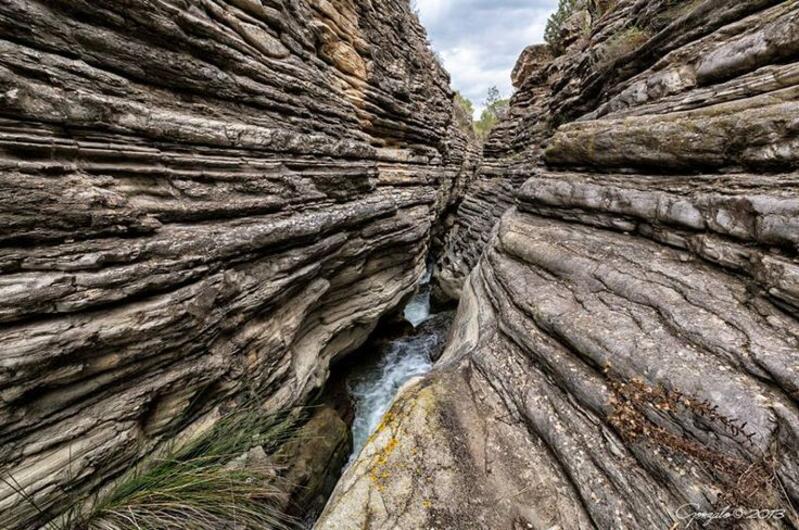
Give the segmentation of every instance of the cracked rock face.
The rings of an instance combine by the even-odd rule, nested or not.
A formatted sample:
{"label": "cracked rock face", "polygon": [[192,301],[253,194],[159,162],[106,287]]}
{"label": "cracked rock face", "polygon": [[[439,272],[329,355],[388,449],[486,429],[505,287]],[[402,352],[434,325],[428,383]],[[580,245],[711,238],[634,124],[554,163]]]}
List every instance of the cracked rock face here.
{"label": "cracked rock face", "polygon": [[100,488],[164,442],[213,417],[216,405],[249,387],[269,395],[272,410],[302,402],[326,380],[330,361],[358,347],[382,315],[411,293],[424,269],[431,228],[464,184],[468,173],[461,171],[468,141],[455,124],[448,78],[427,48],[425,34],[405,2],[356,0],[50,1],[7,0],[0,5],[0,453],[0,527],[11,530],[35,527]]}
{"label": "cracked rock face", "polygon": [[[509,118],[486,145],[488,162],[468,192],[448,246],[449,258],[437,271],[462,300],[449,345],[433,373],[405,390],[332,498],[317,528],[601,529],[686,528],[691,513],[719,511],[726,505],[763,510],[786,510],[785,517],[735,522],[741,528],[790,528],[799,524],[790,506],[799,504],[799,167],[797,160],[797,55],[799,8],[796,2],[756,1],[675,3],[651,1],[623,2],[595,19],[588,42],[538,70],[522,65],[527,76],[513,100]],[[628,50],[618,42],[635,26],[647,39]]]}

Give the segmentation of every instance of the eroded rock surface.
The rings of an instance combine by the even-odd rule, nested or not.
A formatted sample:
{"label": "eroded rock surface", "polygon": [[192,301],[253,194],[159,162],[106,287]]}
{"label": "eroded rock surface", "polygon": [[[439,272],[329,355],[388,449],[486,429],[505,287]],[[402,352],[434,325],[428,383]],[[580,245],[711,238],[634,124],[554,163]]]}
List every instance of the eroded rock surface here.
{"label": "eroded rock surface", "polygon": [[469,141],[455,123],[448,77],[433,58],[424,33],[405,1],[313,0],[10,1],[0,4],[0,431],[0,527],[10,530],[35,527],[101,487],[155,448],[213,412],[214,406],[246,387],[271,396],[271,410],[302,402],[325,381],[331,360],[360,346],[379,318],[412,292],[423,271],[432,227],[463,187],[469,171],[461,171]]}
{"label": "eroded rock surface", "polygon": [[486,150],[505,150],[481,171],[497,177],[475,181],[458,215],[461,227],[480,226],[470,237],[466,228],[449,240],[450,260],[438,271],[462,300],[449,346],[434,372],[404,391],[356,464],[348,470],[317,528],[599,529],[686,528],[691,512],[720,512],[724,506],[784,510],[785,517],[733,522],[742,528],[789,528],[799,524],[793,506],[799,505],[799,184],[796,115],[799,5],[795,2],[747,1],[662,2],[620,1],[610,11],[595,14],[590,34],[542,69],[532,69],[514,97],[508,122],[493,135]]}
{"label": "eroded rock surface", "polygon": [[530,165],[536,165],[542,154],[543,142],[550,132],[550,117],[547,105],[554,76],[558,76],[557,70],[551,68],[552,55],[546,46],[530,46],[522,53],[513,72],[513,83],[519,89],[512,97],[507,119],[494,128],[483,147],[482,157],[457,209],[451,219],[441,252],[436,254],[437,262],[434,271],[436,293],[443,299],[458,299],[467,276],[477,263],[484,247],[492,237],[492,230],[503,213],[515,203],[515,192],[527,179]]}
{"label": "eroded rock surface", "polygon": [[349,424],[332,403],[323,403],[311,409],[309,418],[278,451],[274,458],[276,465],[287,468],[281,474],[281,478],[289,492],[289,501],[284,510],[308,526],[312,525],[324,506],[352,452],[352,436]]}

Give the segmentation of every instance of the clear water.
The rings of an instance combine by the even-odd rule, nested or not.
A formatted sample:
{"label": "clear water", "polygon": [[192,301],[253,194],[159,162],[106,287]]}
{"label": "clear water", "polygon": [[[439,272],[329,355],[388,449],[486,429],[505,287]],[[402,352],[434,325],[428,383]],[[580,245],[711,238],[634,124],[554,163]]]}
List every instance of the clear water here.
{"label": "clear water", "polygon": [[[438,343],[434,331],[397,339],[380,348],[374,355],[367,356],[348,376],[347,385],[356,410],[352,427],[353,439],[353,454],[350,461],[355,459],[389,408],[397,392],[406,382],[415,377],[423,375],[430,371],[433,365],[429,354]],[[430,317],[430,289],[424,286],[405,307],[405,317],[415,328]]]}
{"label": "clear water", "polygon": [[351,396],[355,404],[355,415],[352,427],[353,439],[353,459],[358,455],[390,406],[394,397],[403,384],[414,377],[424,375],[432,369],[429,351],[436,339],[431,336],[421,336],[410,339],[393,341],[376,363],[359,368],[357,372],[352,374],[348,383]]}

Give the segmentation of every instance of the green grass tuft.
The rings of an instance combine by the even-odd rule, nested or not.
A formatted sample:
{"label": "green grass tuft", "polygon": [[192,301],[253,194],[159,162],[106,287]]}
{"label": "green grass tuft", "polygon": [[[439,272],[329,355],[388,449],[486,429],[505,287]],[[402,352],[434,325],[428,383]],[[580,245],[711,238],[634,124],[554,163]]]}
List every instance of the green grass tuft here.
{"label": "green grass tuft", "polygon": [[274,470],[268,466],[249,466],[245,469],[229,469],[209,459],[198,458],[190,461],[164,460],[151,470],[122,485],[115,495],[96,509],[85,524],[88,530],[169,529],[181,529],[214,530],[228,528],[252,529],[289,528],[291,521],[281,514],[279,505],[284,496],[282,489],[274,483]]}
{"label": "green grass tuft", "polygon": [[298,414],[285,414],[279,417],[265,414],[257,403],[250,403],[236,408],[219,420],[212,430],[186,445],[158,459],[144,470],[131,473],[78,524],[70,525],[76,530],[253,530],[294,528],[296,521],[281,512],[286,500],[286,485],[281,482],[278,469],[268,460],[237,465],[230,463],[256,447],[263,447],[268,454],[291,437]]}

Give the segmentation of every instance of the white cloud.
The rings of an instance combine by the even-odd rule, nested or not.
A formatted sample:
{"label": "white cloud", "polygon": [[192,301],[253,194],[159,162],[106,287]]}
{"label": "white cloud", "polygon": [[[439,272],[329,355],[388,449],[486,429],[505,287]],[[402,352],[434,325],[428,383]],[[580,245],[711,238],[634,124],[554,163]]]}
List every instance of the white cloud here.
{"label": "white cloud", "polygon": [[426,21],[433,23],[437,23],[440,18],[451,6],[454,0],[416,0],[415,4],[420,13],[421,18]]}
{"label": "white cloud", "polygon": [[555,10],[557,0],[416,0],[422,21],[427,29],[434,48],[440,53],[445,66],[452,76],[452,86],[474,102],[477,114],[482,111],[482,105],[489,87],[496,85],[504,96],[509,96],[512,91],[510,74],[520,53],[527,45],[542,42],[547,18]]}

